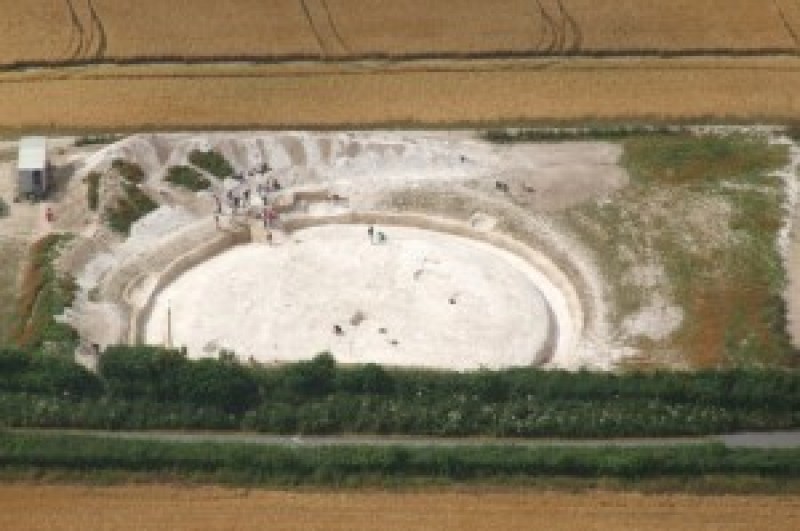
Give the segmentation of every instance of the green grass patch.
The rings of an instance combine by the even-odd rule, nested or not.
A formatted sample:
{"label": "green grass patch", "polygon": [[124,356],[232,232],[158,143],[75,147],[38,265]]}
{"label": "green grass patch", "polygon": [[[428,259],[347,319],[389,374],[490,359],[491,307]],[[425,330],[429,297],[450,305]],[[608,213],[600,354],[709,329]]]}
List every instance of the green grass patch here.
{"label": "green grass patch", "polygon": [[113,230],[122,234],[129,234],[132,224],[157,208],[158,204],[143,192],[136,185],[126,182],[122,182],[123,196],[117,199],[116,204],[112,207],[107,207],[105,214],[110,226]]}
{"label": "green grass patch", "polygon": [[219,178],[225,178],[231,176],[234,172],[233,168],[224,156],[214,150],[208,151],[194,150],[189,155],[189,160],[191,164],[206,171],[211,174]]}
{"label": "green grass patch", "polygon": [[262,446],[249,444],[185,443],[126,440],[85,436],[4,433],[0,437],[0,468],[44,472],[52,470],[78,472],[87,476],[112,472],[148,473],[198,481],[248,485],[348,485],[373,484],[398,486],[422,482],[453,483],[519,483],[537,478],[616,479],[632,481],[647,479],[678,479],[729,476],[759,477],[787,481],[800,477],[800,450],[765,450],[729,449],[719,445],[616,448],[547,447],[533,448],[495,446],[467,447],[411,447],[332,446],[310,447]]}
{"label": "green grass patch", "polygon": [[99,204],[99,196],[102,173],[92,171],[87,176],[87,182],[88,186],[87,191],[87,200],[89,209],[93,211],[97,211]]}
{"label": "green grass patch", "polygon": [[199,172],[192,167],[188,166],[174,166],[169,168],[166,180],[172,184],[186,188],[193,191],[207,190],[211,185],[209,180]]}
{"label": "green grass patch", "polygon": [[64,309],[72,304],[77,288],[72,276],[59,274],[55,269],[54,264],[62,248],[72,237],[63,235],[49,235],[34,243],[31,248],[28,263],[24,272],[17,304],[16,321],[12,334],[13,343],[25,349],[40,349],[69,354],[77,346],[78,336],[74,329],[65,324],[56,322],[54,317],[63,313]]}
{"label": "green grass patch", "polygon": [[678,331],[662,341],[643,341],[642,348],[651,351],[680,351],[694,367],[788,364],[796,363],[785,329],[785,309],[781,298],[786,278],[776,243],[783,216],[784,189],[780,179],[769,174],[789,163],[787,147],[769,145],[766,138],[740,135],[668,136],[636,137],[625,140],[622,162],[631,175],[632,183],[608,202],[579,206],[565,215],[569,223],[593,250],[617,301],[616,324],[648,304],[652,291],[631,281],[637,268],[654,266],[665,274],[668,290],[660,292],[684,310],[683,324]]}
{"label": "green grass patch", "polygon": [[685,134],[678,135],[636,136],[625,141],[622,163],[640,184],[718,184],[720,180],[737,181],[757,181],[769,172],[784,167],[788,163],[786,146],[770,146],[763,137],[740,135],[707,135],[697,136]]}
{"label": "green grass patch", "polygon": [[112,163],[112,168],[118,172],[122,178],[131,183],[138,184],[143,183],[145,176],[143,169],[138,164],[122,159],[115,159]]}

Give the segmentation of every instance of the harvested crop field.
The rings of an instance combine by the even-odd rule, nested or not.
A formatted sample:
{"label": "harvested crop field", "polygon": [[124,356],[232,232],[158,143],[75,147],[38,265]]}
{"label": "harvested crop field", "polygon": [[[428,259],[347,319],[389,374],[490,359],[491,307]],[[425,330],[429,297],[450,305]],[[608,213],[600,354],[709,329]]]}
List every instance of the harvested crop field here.
{"label": "harvested crop field", "polygon": [[145,485],[112,487],[16,485],[0,485],[0,526],[6,529],[193,529],[345,529],[349,531],[365,529],[459,529],[529,529],[545,527],[549,529],[718,529],[722,528],[795,529],[800,525],[800,498],[784,496],[726,496],[646,495],[598,491],[578,494],[516,490],[339,491],[267,491],[200,487],[194,488],[163,485]]}
{"label": "harvested crop field", "polygon": [[482,0],[453,0],[435,3],[422,0],[374,0],[362,8],[346,0],[239,0],[221,3],[209,0],[141,1],[134,4],[112,0],[75,0],[14,2],[2,0],[0,28],[0,65],[156,59],[222,59],[314,57],[417,56],[531,54],[544,55],[585,54],[632,55],[646,53],[787,53],[797,50],[800,27],[800,7],[794,0],[680,0],[668,2],[620,2],[613,0],[506,0],[502,9]]}
{"label": "harvested crop field", "polygon": [[239,65],[107,67],[43,70],[0,74],[0,130],[174,129],[291,127],[295,128],[336,127],[347,128],[378,125],[473,124],[524,121],[558,122],[604,120],[643,120],[684,121],[688,120],[777,121],[793,120],[800,116],[796,87],[800,85],[800,59],[788,58],[601,60],[574,59],[552,64],[545,60],[462,61],[407,63],[389,67],[362,63],[350,65]]}

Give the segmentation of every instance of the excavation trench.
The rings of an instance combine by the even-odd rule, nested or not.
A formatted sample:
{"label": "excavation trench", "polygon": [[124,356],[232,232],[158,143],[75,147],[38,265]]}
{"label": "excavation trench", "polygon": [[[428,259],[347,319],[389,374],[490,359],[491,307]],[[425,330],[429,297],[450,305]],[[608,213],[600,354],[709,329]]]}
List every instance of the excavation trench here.
{"label": "excavation trench", "polygon": [[[123,299],[129,310],[128,342],[185,346],[190,357],[216,356],[223,349],[234,351],[242,360],[278,363],[307,359],[320,352],[329,351],[342,363],[380,363],[384,365],[458,370],[495,369],[516,366],[567,366],[579,347],[585,325],[580,299],[568,277],[546,255],[502,233],[480,230],[464,223],[420,214],[352,213],[328,216],[296,216],[286,220],[275,244],[254,243],[246,231],[225,233],[177,257],[161,271],[140,274],[125,287]],[[366,234],[369,225],[387,236],[383,244]]]}

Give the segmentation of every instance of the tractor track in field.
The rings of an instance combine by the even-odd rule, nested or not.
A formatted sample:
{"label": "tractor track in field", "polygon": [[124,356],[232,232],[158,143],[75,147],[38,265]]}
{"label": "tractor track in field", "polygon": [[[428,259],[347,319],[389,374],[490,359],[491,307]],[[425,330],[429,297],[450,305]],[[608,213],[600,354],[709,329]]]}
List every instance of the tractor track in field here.
{"label": "tractor track in field", "polygon": [[582,31],[576,20],[566,8],[564,4],[564,0],[558,0],[558,3],[560,14],[563,20],[562,31],[566,38],[569,33],[569,44],[565,46],[565,51],[574,52],[580,50],[582,46],[583,36]]}
{"label": "tractor track in field", "polygon": [[92,54],[93,59],[101,59],[105,54],[107,47],[107,34],[101,19],[97,13],[93,0],[88,0],[88,7],[91,17],[93,27],[96,34],[96,45]]}
{"label": "tractor track in field", "polygon": [[83,20],[74,0],[64,0],[70,21],[71,30],[69,39],[66,63],[79,64],[85,62],[102,60],[105,55],[107,47],[107,34],[103,23],[95,8],[93,0],[87,0],[84,7],[89,20]]}
{"label": "tractor track in field", "polygon": [[537,0],[538,7],[546,30],[544,31],[546,44],[544,46],[541,50],[547,53],[551,53],[557,50],[558,36],[557,27],[555,21],[546,8],[542,0]]}
{"label": "tractor track in field", "polygon": [[534,49],[538,52],[544,52],[548,54],[574,54],[581,49],[583,38],[582,32],[580,27],[565,5],[563,0],[556,0],[555,5],[547,6],[543,0],[536,0],[535,9],[538,13],[541,21],[538,40]]}
{"label": "tractor track in field", "polygon": [[70,34],[70,40],[68,44],[67,59],[68,61],[80,59],[83,46],[84,36],[84,29],[82,23],[73,3],[73,0],[65,0],[65,4],[69,15],[71,31]]}
{"label": "tractor track in field", "polygon": [[327,23],[335,39],[346,55],[349,54],[350,50],[347,44],[343,38],[334,19],[332,12],[328,4],[327,0],[319,0],[321,6],[325,13]]}
{"label": "tractor track in field", "polygon": [[787,32],[791,37],[797,48],[800,49],[800,35],[796,29],[795,29],[790,21],[785,9],[778,0],[771,0],[776,9],[781,20],[781,22]]}
{"label": "tractor track in field", "polygon": [[308,6],[306,0],[299,0],[299,4],[310,29],[313,34],[319,48],[321,55],[327,55],[327,50],[323,39],[320,32],[315,23]]}

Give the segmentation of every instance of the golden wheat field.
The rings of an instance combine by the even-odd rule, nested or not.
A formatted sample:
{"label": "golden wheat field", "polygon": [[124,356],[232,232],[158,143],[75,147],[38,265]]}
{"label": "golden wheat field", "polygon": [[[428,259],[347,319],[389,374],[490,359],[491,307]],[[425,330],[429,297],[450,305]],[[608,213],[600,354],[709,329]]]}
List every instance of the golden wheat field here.
{"label": "golden wheat field", "polygon": [[466,62],[449,61],[446,65],[348,68],[307,66],[153,66],[39,70],[0,75],[0,129],[10,132],[25,130],[120,130],[206,128],[407,126],[416,125],[483,125],[502,122],[545,122],[601,120],[689,120],[786,121],[800,118],[800,58],[751,58],[747,59],[656,59],[634,62],[623,60],[573,60],[551,65],[544,61]]}
{"label": "golden wheat field", "polygon": [[141,0],[132,3],[113,0],[0,0],[0,65],[98,60],[284,58],[306,56],[420,55],[530,53],[558,55],[566,53],[613,54],[708,52],[759,53],[788,52],[799,49],[800,3],[796,0],[675,0],[655,2],[608,0],[504,0],[501,4],[479,0],[449,0],[435,3],[428,0],[219,0]]}
{"label": "golden wheat field", "polygon": [[538,529],[563,530],[580,529],[608,530],[629,529],[797,529],[800,524],[800,501],[796,497],[651,495],[607,492],[590,492],[579,494],[517,490],[494,490],[348,491],[273,491],[157,485],[107,487],[12,485],[0,485],[0,526],[4,529],[129,529],[133,530],[192,529],[373,530],[415,530],[448,529],[463,531],[485,529],[521,530]]}

